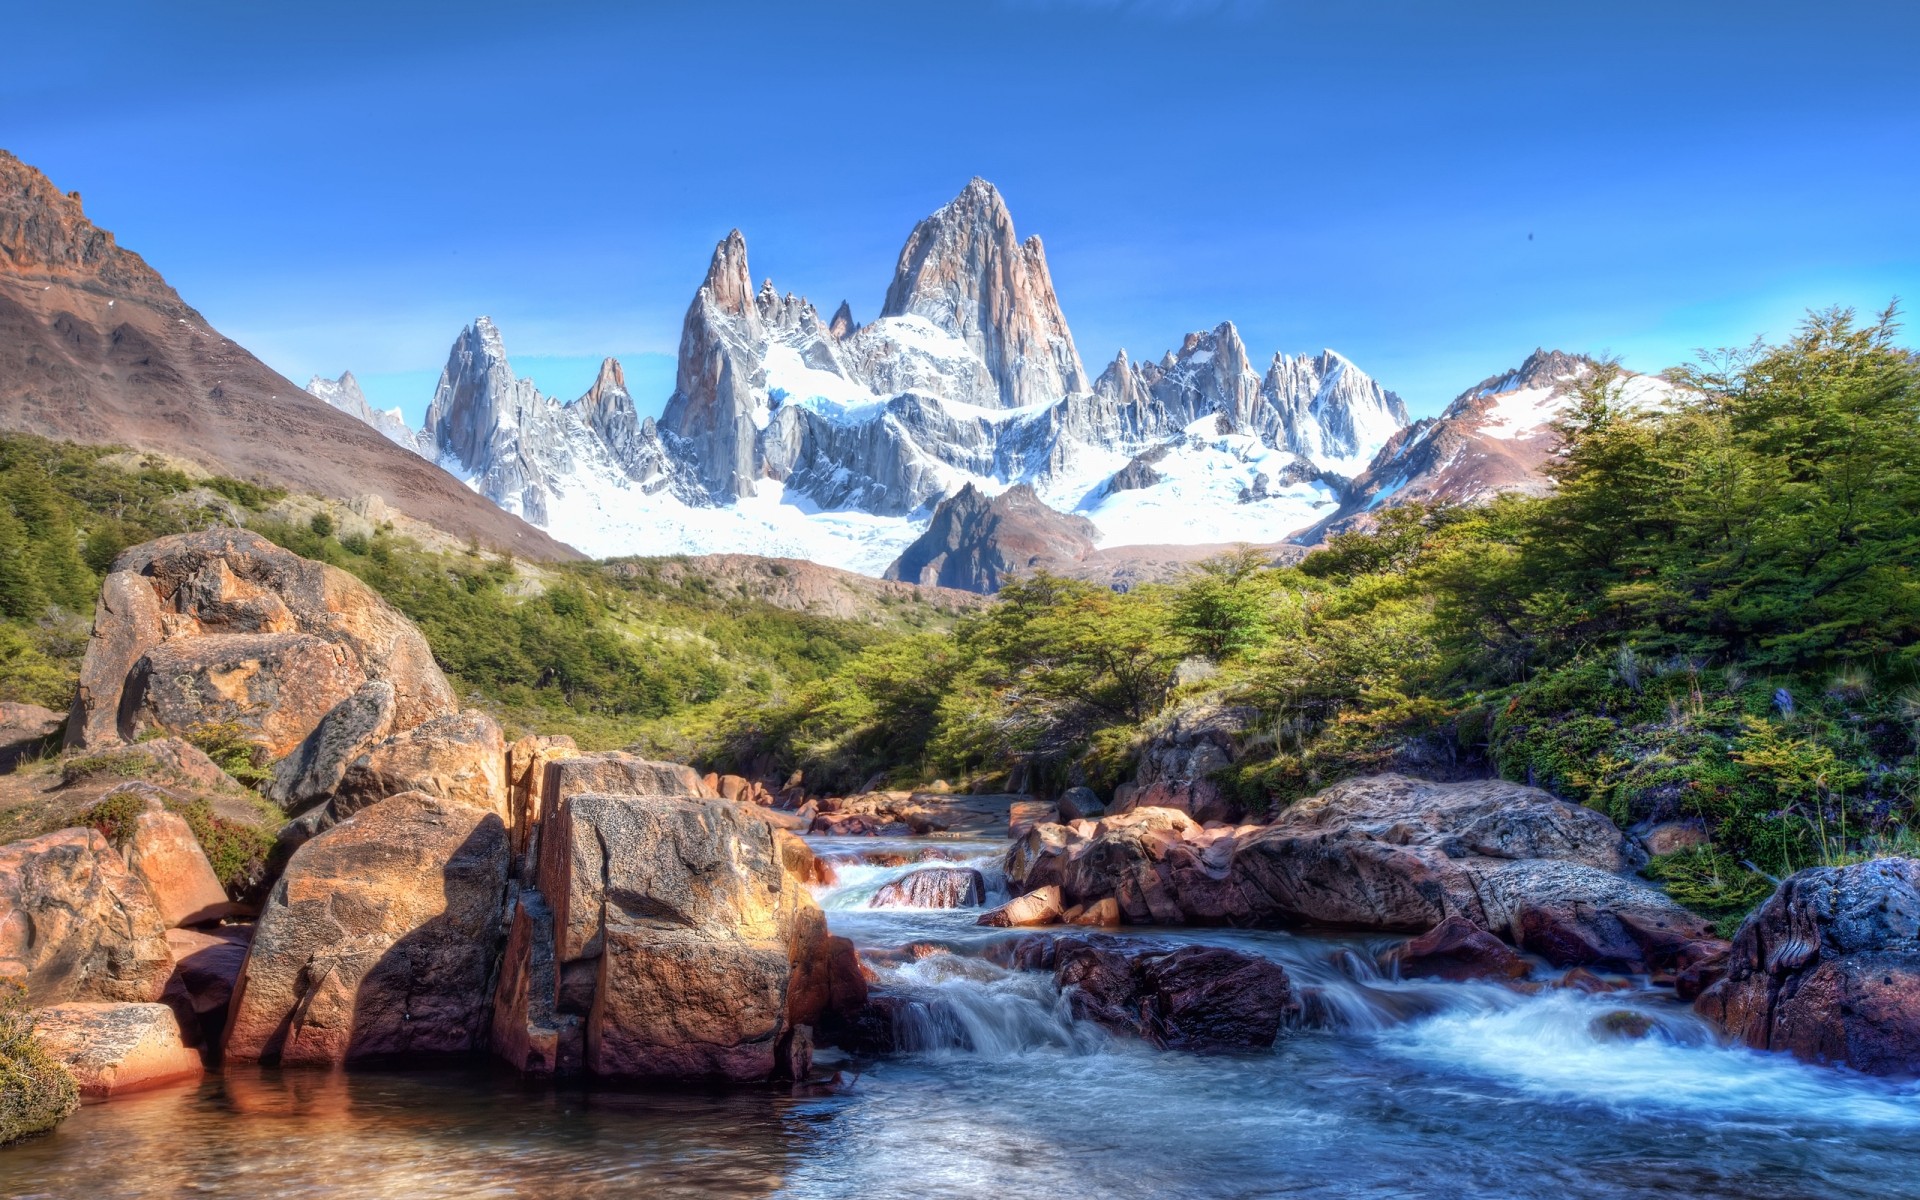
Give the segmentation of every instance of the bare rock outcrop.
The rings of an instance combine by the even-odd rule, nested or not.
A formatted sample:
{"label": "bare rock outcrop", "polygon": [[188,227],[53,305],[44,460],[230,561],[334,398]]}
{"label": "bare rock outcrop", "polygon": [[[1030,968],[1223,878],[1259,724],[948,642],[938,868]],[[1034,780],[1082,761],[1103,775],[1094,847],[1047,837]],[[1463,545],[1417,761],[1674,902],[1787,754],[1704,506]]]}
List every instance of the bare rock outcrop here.
{"label": "bare rock outcrop", "polygon": [[162,792],[149,786],[142,789],[144,808],[132,821],[123,850],[129,873],[145,887],[166,926],[175,927],[217,922],[232,910],[226,894],[189,824],[180,816],[167,810]]}
{"label": "bare rock outcrop", "polygon": [[1010,214],[996,187],[975,177],[959,196],[917,225],[903,247],[883,304],[881,317],[920,316],[958,337],[984,361],[998,388],[1000,405],[1010,409],[1086,391],[1090,385],[1054,291],[1039,237],[1018,241]]}
{"label": "bare rock outcrop", "polygon": [[143,1003],[158,1000],[174,967],[165,937],[166,924],[144,884],[128,871],[120,855],[97,830],[74,828],[0,847],[0,976],[12,976],[25,984],[31,1004],[42,1005],[73,1001]]}
{"label": "bare rock outcrop", "polygon": [[405,730],[455,709],[453,693],[417,628],[368,587],[339,569],[301,558],[244,529],[219,529],[160,538],[121,553],[104,583],[66,737],[69,748],[91,748],[133,741],[151,728],[180,733],[208,723],[235,723],[276,758],[295,749],[334,707],[372,679],[394,686],[394,728]]}
{"label": "bare rock outcrop", "polygon": [[1058,512],[1045,504],[1028,484],[1018,484],[991,498],[970,483],[937,505],[927,530],[886,569],[885,579],[985,593],[993,593],[1013,575],[1041,567],[1081,561],[1094,551],[1098,531],[1086,517]]}
{"label": "bare rock outcrop", "polygon": [[928,867],[913,871],[884,885],[874,895],[870,903],[875,907],[895,906],[922,908],[947,908],[976,907],[985,900],[985,881],[977,869],[961,867]]}
{"label": "bare rock outcrop", "polygon": [[1177,809],[1143,808],[1099,820],[1035,827],[1009,849],[1005,870],[1015,891],[1057,885],[1069,907],[1113,897],[1127,923],[1216,923],[1324,926],[1422,934],[1455,916],[1559,965],[1585,965],[1620,971],[1678,973],[1714,956],[1721,948],[1706,923],[1627,873],[1642,861],[1638,848],[1605,816],[1534,789],[1500,781],[1436,784],[1391,774],[1348,780],[1291,806],[1270,825],[1202,828]]}
{"label": "bare rock outcrop", "polygon": [[197,1080],[204,1073],[201,1055],[187,1043],[172,1008],[160,1003],[71,1002],[40,1008],[35,1014],[35,1037],[48,1054],[72,1074],[84,1099],[103,1100],[161,1086]]}
{"label": "bare rock outcrop", "polygon": [[1303,1008],[1286,970],[1275,962],[1223,947],[1187,946],[1172,950],[1104,936],[1042,936],[1025,939],[1001,954],[1011,965],[1054,972],[1055,983],[1066,992],[1075,1014],[1119,1034],[1150,1040],[1164,1048],[1208,1052],[1270,1048],[1282,1030],[1297,1023]]}
{"label": "bare rock outcrop", "polygon": [[1844,1065],[1871,1075],[1920,1076],[1920,860],[1891,858],[1838,867],[1808,869],[1791,876],[1739,928],[1729,952],[1725,977],[1700,995],[1694,1008],[1738,1040],[1757,1049],[1786,1051],[1804,1060]]}
{"label": "bare rock outcrop", "polygon": [[335,705],[315,726],[295,750],[275,765],[274,776],[266,794],[289,812],[299,812],[330,796],[340,785],[348,769],[357,758],[392,732],[395,712],[395,690],[390,682],[379,680],[368,683]]}
{"label": "bare rock outcrop", "polygon": [[33,704],[0,702],[0,774],[11,771],[24,760],[38,756],[51,749],[54,736],[59,732],[63,719],[59,714]]}
{"label": "bare rock outcrop", "polygon": [[509,855],[508,832],[496,811],[411,791],[378,802],[300,846],[268,899],[233,1001],[224,1049],[235,1061],[335,1066],[349,1061],[472,1052],[484,1046],[489,1021],[488,985],[497,950]]}
{"label": "bare rock outcrop", "polygon": [[1139,755],[1135,779],[1117,790],[1115,811],[1146,807],[1171,808],[1184,812],[1201,822],[1238,822],[1246,815],[1241,805],[1223,790],[1215,775],[1232,764],[1235,742],[1246,731],[1254,710],[1203,700],[1183,705],[1155,722]]}
{"label": "bare rock outcrop", "polygon": [[[818,906],[785,865],[778,831],[738,805],[708,799],[583,794],[562,796],[542,833],[539,886],[551,906],[561,1010],[585,1008],[584,1067],[595,1076],[627,1080],[712,1079],[757,1080],[803,1070],[813,1027],[845,998],[835,997],[834,948]],[[506,968],[529,978],[541,973],[532,958]]]}

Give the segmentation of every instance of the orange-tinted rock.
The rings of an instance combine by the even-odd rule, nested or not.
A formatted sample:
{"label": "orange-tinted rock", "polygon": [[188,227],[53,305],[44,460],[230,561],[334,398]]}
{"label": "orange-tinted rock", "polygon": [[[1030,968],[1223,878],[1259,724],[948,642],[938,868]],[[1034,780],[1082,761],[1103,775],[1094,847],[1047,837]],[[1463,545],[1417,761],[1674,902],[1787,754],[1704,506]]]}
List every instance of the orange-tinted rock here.
{"label": "orange-tinted rock", "polygon": [[190,1039],[203,1046],[218,1047],[224,1030],[232,994],[244,964],[254,928],[250,925],[226,925],[206,930],[170,929],[165,936],[176,962],[162,998],[198,1036]]}
{"label": "orange-tinted rock", "polygon": [[396,695],[392,683],[377,680],[367,683],[328,712],[293,752],[274,766],[274,777],[267,791],[268,796],[288,811],[298,813],[331,796],[340,784],[350,764],[392,732]]}
{"label": "orange-tinted rock", "polygon": [[515,856],[521,858],[537,853],[537,830],[548,808],[546,789],[548,764],[580,753],[573,738],[563,735],[529,735],[514,742],[507,752],[507,785]]}
{"label": "orange-tinted rock", "polygon": [[1107,897],[1081,907],[1078,912],[1069,918],[1066,923],[1081,926],[1109,928],[1122,925],[1122,915],[1117,901],[1111,897]]}
{"label": "orange-tinted rock", "polygon": [[102,1100],[150,1088],[195,1080],[204,1072],[200,1054],[185,1043],[173,1010],[160,1003],[71,1002],[40,1008],[35,1014],[35,1036],[47,1053],[71,1072],[84,1099]]}
{"label": "orange-tinted rock", "polygon": [[496,954],[509,855],[507,832],[497,813],[415,791],[378,802],[299,847],[267,901],[233,1002],[225,1049],[232,1060],[330,1066],[361,1059],[470,1052],[484,1045],[490,1013],[489,979]]}
{"label": "orange-tinted rock", "polygon": [[159,999],[174,965],[164,936],[166,925],[145,886],[127,870],[121,855],[94,829],[68,829],[0,847],[0,973],[22,980],[34,1005],[79,1001],[143,1003]]}
{"label": "orange-tinted rock", "polygon": [[[319,709],[317,685],[296,698],[295,676],[268,679],[283,665],[319,663],[326,678],[386,679],[395,688],[395,727],[404,729],[455,709],[453,693],[417,628],[371,589],[344,571],[302,558],[247,530],[225,528],[159,538],[121,553],[103,585],[67,735],[68,747],[96,747],[135,739],[139,720],[182,731],[167,721],[190,719],[242,697],[275,717],[264,737],[285,751],[298,744],[332,705],[358,687],[357,681]],[[325,664],[303,638],[317,639],[337,648],[345,663]],[[229,637],[295,640],[228,643],[228,647],[191,649],[184,643]],[[127,694],[130,688],[151,693],[152,703]],[[295,713],[295,702],[310,708],[310,720]],[[150,670],[136,671],[149,658]]]}
{"label": "orange-tinted rock", "polygon": [[701,1078],[770,1079],[805,1046],[798,1029],[833,1001],[833,945],[817,905],[785,867],[777,831],[732,803],[695,799],[586,794],[563,796],[542,839],[541,886],[554,909],[555,957],[563,964],[594,959],[598,967],[586,1037],[586,1069],[596,1076],[631,1080]]}
{"label": "orange-tinted rock", "polygon": [[349,765],[330,805],[336,818],[346,818],[366,806],[406,792],[419,792],[489,811],[500,817],[503,825],[513,818],[507,802],[505,741],[499,726],[492,718],[474,709],[438,717],[380,741]]}
{"label": "orange-tinted rock", "polygon": [[1017,839],[1036,825],[1056,822],[1060,815],[1057,806],[1050,802],[1035,800],[1017,800],[1010,803],[1008,835]]}
{"label": "orange-tinted rock", "polygon": [[1060,889],[1056,886],[1046,886],[1017,897],[983,914],[976,923],[983,926],[1002,927],[1022,927],[1052,924],[1060,921],[1063,911]]}
{"label": "orange-tinted rock", "polygon": [[720,775],[714,787],[721,799],[732,801],[742,801],[751,791],[751,783],[740,775]]}
{"label": "orange-tinted rock", "polygon": [[151,731],[184,734],[215,726],[234,726],[274,759],[291,753],[333,708],[368,682],[361,662],[350,648],[305,633],[214,634],[170,639],[155,646],[138,661],[128,677],[120,712],[120,731],[130,741]]}
{"label": "orange-tinted rock", "polygon": [[1455,981],[1522,978],[1530,972],[1525,960],[1499,939],[1456,915],[1447,919],[1430,931],[1411,940],[1392,954],[1390,958],[1404,978],[1437,978]]}
{"label": "orange-tinted rock", "polygon": [[166,926],[180,926],[216,922],[232,911],[228,899],[190,827],[182,817],[167,811],[159,789],[145,789],[145,809],[134,818],[123,852],[129,872],[144,884]]}

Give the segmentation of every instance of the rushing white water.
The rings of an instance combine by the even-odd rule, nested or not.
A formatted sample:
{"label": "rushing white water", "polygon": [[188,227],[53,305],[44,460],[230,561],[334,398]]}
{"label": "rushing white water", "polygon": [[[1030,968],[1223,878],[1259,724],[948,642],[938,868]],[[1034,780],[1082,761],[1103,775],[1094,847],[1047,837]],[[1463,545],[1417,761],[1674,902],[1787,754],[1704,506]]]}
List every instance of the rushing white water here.
{"label": "rushing white water", "polygon": [[[895,1027],[902,1051],[873,1059],[822,1056],[833,1082],[800,1088],[664,1093],[526,1083],[498,1070],[319,1076],[297,1072],[242,1074],[84,1110],[49,1137],[0,1151],[0,1196],[116,1198],[191,1195],[234,1197],[778,1197],[805,1200],[879,1197],[1380,1198],[1440,1197],[1781,1200],[1920,1198],[1920,1090],[1725,1046],[1681,1003],[1651,987],[1602,995],[1385,978],[1373,964],[1394,938],[1219,929],[1117,931],[1155,945],[1217,944],[1278,960],[1309,1000],[1307,1020],[1265,1052],[1210,1056],[1157,1049],[1077,1021],[1048,974],[1007,970],[983,957],[999,940],[1029,933],[979,927],[978,911],[872,907],[877,888],[920,865],[968,865],[983,871],[993,904],[1005,893],[993,842],[817,838],[840,882],[818,891],[832,928],[860,945],[886,991],[907,1001]],[[1654,1023],[1645,1039],[1611,1038],[1595,1020],[1626,1009]]]}

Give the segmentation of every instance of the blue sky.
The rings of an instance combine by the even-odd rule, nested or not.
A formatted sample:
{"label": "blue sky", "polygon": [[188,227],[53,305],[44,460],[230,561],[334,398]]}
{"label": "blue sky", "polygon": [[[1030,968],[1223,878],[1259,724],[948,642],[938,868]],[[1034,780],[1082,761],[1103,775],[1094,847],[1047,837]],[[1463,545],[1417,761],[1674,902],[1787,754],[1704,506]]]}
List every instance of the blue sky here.
{"label": "blue sky", "polygon": [[0,144],[84,195],[89,214],[150,260],[219,327],[295,379],[353,368],[380,404],[402,404],[417,422],[456,331],[480,312],[498,320],[517,366],[563,398],[585,389],[600,355],[621,356],[643,409],[665,402],[681,317],[718,238],[742,227],[755,276],[871,319],[910,226],[979,173],[1000,185],[1022,234],[1041,233],[1080,352],[1096,373],[1118,348],[1156,357],[1187,331],[1234,319],[1256,355],[1338,348],[1425,414],[1540,345],[1621,355],[1634,369],[1657,370],[1706,347],[1787,333],[1804,308],[1920,295],[1920,5],[1897,3],[1326,4],[1053,2],[793,4],[261,4],[90,4],[84,29],[59,5],[9,6],[9,69],[0,76]]}

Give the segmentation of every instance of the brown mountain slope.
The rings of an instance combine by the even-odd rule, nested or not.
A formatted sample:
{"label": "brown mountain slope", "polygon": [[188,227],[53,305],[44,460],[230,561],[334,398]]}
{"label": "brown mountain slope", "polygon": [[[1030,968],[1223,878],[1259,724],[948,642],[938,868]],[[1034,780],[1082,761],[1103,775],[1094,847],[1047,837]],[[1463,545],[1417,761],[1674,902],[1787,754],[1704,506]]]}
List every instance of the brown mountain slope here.
{"label": "brown mountain slope", "polygon": [[579,558],[578,552],[507,513],[438,468],[314,397],[211,328],[147,263],[85,217],[77,194],[62,194],[42,173],[0,150],[0,427],[89,444],[121,444],[185,458],[218,472],[344,500],[373,495],[411,517],[493,548],[545,560]]}

